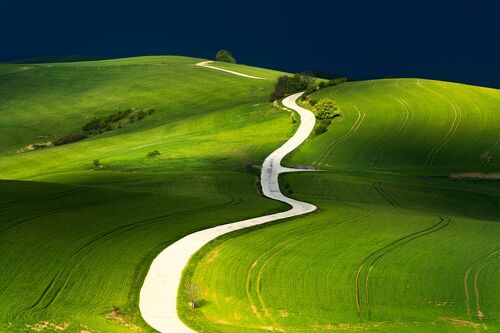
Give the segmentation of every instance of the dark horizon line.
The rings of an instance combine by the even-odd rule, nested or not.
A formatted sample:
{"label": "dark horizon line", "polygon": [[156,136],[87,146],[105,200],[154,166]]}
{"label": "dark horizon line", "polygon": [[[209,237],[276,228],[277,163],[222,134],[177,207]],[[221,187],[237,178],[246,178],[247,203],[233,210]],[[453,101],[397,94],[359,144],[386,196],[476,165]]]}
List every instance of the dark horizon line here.
{"label": "dark horizon line", "polygon": [[[212,60],[216,60],[209,57],[190,55],[155,53],[129,53],[120,56],[116,56],[81,54],[50,54],[31,56],[25,56],[3,59],[0,58],[0,64],[32,64],[55,63],[95,61],[141,57],[154,56],[179,56]],[[389,79],[420,79],[440,81],[474,86],[492,89],[500,89],[500,88],[492,85],[475,83],[471,81],[465,80],[459,81],[446,79],[424,75],[425,76],[408,76],[388,75],[378,76],[352,77],[348,75],[334,75],[330,69],[297,68],[292,70],[288,68],[276,68],[237,62],[237,64],[290,73],[311,72],[316,74],[327,74],[315,77],[327,79],[335,77],[347,77],[349,82]],[[42,62],[23,62],[23,61],[47,58],[55,58],[58,57],[74,57],[75,59],[48,61]],[[78,61],[78,57],[83,58]],[[92,59],[83,59],[86,57]]]}

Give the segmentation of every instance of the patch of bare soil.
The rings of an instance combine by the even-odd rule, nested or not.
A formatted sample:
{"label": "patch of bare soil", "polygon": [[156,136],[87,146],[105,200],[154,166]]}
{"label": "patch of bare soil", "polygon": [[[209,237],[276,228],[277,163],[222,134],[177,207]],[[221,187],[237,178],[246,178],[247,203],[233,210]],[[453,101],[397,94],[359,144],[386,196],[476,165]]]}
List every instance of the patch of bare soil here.
{"label": "patch of bare soil", "polygon": [[280,317],[288,317],[288,315],[289,315],[287,311],[282,309],[283,310],[278,310],[278,313]]}
{"label": "patch of bare soil", "polygon": [[53,142],[51,141],[46,141],[48,142],[44,142],[31,144],[27,146],[22,149],[18,149],[16,152],[16,153],[20,153],[37,150],[48,148],[54,146]]}
{"label": "patch of bare soil", "polygon": [[474,179],[493,180],[500,180],[500,173],[497,172],[491,173],[471,172],[466,172],[462,173],[456,173],[450,174],[449,178],[456,179]]}
{"label": "patch of bare soil", "polygon": [[41,322],[34,324],[26,324],[26,327],[34,331],[38,332],[42,332],[46,330],[57,331],[61,332],[67,329],[70,325],[69,323],[58,323],[60,324],[49,322],[51,321],[41,321]]}
{"label": "patch of bare soil", "polygon": [[126,317],[121,311],[119,308],[115,307],[112,312],[106,313],[105,317],[108,319],[115,321],[121,325],[126,327],[134,331],[139,332],[143,332],[142,328],[130,322]]}

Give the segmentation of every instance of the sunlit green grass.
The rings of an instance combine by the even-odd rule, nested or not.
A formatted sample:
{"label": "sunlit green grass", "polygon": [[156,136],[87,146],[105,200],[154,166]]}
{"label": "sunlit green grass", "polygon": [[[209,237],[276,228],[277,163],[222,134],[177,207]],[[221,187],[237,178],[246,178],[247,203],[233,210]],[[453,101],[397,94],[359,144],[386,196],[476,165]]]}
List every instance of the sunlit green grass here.
{"label": "sunlit green grass", "polygon": [[184,278],[198,284],[204,305],[195,311],[188,309],[185,295],[179,300],[179,309],[185,321],[201,332],[265,332],[270,330],[293,332],[365,331],[374,332],[472,332],[500,330],[500,290],[497,282],[500,277],[500,209],[500,190],[497,181],[448,179],[451,172],[498,172],[500,114],[497,107],[500,91],[435,81],[405,79],[356,82],[322,90],[314,94],[312,98],[329,97],[338,101],[342,116],[335,119],[325,134],[310,137],[286,162],[290,165],[301,164],[314,165],[323,171],[316,173],[286,175],[282,177],[283,191],[291,196],[317,205],[320,209],[313,214],[251,231],[228,235],[208,245],[192,260]]}
{"label": "sunlit green grass", "polygon": [[423,173],[429,175],[447,175],[451,172],[478,171],[498,171],[500,164],[500,134],[498,130],[500,94],[499,90],[436,81],[413,79],[390,79],[347,83],[333,88],[323,89],[314,94],[312,98],[332,97],[338,102],[342,116],[335,119],[333,124],[325,134],[313,137],[300,148],[290,159],[290,163],[300,163],[309,162],[322,169],[341,170],[353,170],[378,173],[390,172],[407,173]]}

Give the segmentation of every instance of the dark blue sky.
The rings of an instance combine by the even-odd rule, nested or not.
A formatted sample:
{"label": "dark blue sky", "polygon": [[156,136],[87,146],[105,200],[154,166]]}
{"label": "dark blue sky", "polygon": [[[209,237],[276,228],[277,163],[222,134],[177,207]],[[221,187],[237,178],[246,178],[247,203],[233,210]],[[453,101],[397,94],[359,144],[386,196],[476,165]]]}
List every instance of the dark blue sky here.
{"label": "dark blue sky", "polygon": [[0,60],[48,55],[91,55],[109,57],[161,54],[187,55],[212,58],[218,48],[230,49],[240,63],[291,71],[302,69],[324,70],[358,79],[385,77],[421,77],[471,83],[500,88],[500,1],[490,0],[348,1],[260,1],[228,1],[222,0],[210,2],[154,0],[18,1],[0,1]]}

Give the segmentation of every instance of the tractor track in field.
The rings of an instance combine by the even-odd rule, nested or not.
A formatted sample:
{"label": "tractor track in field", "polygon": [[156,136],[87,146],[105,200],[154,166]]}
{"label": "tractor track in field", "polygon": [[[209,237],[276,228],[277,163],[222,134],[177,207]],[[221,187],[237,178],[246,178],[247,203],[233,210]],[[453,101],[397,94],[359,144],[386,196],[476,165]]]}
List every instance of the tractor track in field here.
{"label": "tractor track in field", "polygon": [[[281,166],[282,159],[306,140],[314,128],[316,118],[312,112],[297,105],[296,101],[302,94],[302,92],[284,98],[282,102],[285,107],[293,110],[299,114],[301,119],[300,125],[294,135],[280,147],[271,153],[263,162],[261,173],[261,185],[264,196],[287,204],[292,207],[286,211],[245,220],[222,225],[198,231],[181,238],[167,247],[153,260],[140,291],[139,300],[139,309],[144,320],[155,329],[163,333],[191,333],[196,332],[183,323],[177,312],[177,299],[183,271],[192,256],[208,243],[218,237],[231,232],[275,221],[289,218],[309,213],[317,210],[314,205],[287,197],[280,191],[278,178],[280,174],[287,172],[302,171],[312,171],[303,169],[294,169]],[[254,76],[210,66],[208,62],[199,62],[197,66],[216,70],[252,79],[263,79]]]}
{"label": "tractor track in field", "polygon": [[[43,204],[48,200],[42,199],[44,200],[33,200],[33,196],[28,196],[30,197],[24,197],[20,199],[10,200],[12,201],[2,201],[0,204],[0,211],[11,209],[12,209],[12,207],[19,203],[27,204],[27,201],[30,201],[29,204],[34,205],[39,204]],[[84,189],[72,189],[70,190],[66,190],[53,194],[53,197],[50,198],[50,202],[66,196],[87,191]]]}
{"label": "tractor track in field", "polygon": [[365,118],[366,114],[359,109],[355,104],[351,102],[346,102],[349,104],[357,111],[358,116],[354,123],[348,131],[348,132],[343,135],[330,143],[322,150],[318,157],[313,163],[318,169],[323,162],[333,149],[335,145],[347,139],[351,136],[356,133]]}
{"label": "tractor track in field", "polygon": [[77,210],[83,209],[91,207],[95,207],[102,203],[108,203],[108,200],[96,200],[87,202],[78,205],[77,206],[60,208],[52,210],[26,218],[21,220],[15,221],[9,224],[4,228],[0,230],[0,237],[2,234],[19,227],[22,225],[30,222],[44,217],[49,216],[68,213],[73,212]]}
{"label": "tractor track in field", "polygon": [[451,219],[447,218],[439,217],[439,222],[431,226],[416,232],[407,235],[393,241],[365,257],[358,268],[355,280],[356,298],[356,302],[358,317],[361,318],[361,312],[362,310],[360,285],[361,275],[364,268],[369,267],[365,277],[363,287],[365,294],[365,303],[369,318],[371,318],[372,307],[369,294],[369,278],[376,263],[387,254],[411,241],[438,231],[446,227],[451,223]]}
{"label": "tractor track in field", "polygon": [[[262,295],[262,277],[266,267],[272,259],[284,251],[291,248],[296,245],[308,240],[325,232],[323,227],[318,227],[314,230],[309,230],[309,232],[313,232],[305,236],[300,237],[292,242],[288,239],[283,241],[264,252],[254,263],[249,271],[247,275],[247,283],[251,283],[251,270],[257,267],[257,263],[267,254],[272,253],[261,265],[257,274],[255,282],[255,289],[260,305],[263,310],[264,315],[270,319],[272,325],[275,330],[279,330],[280,328],[272,316],[264,301],[264,297]],[[345,222],[347,222],[344,220],[335,224],[332,226],[336,226]],[[273,253],[272,252],[279,247],[281,247]]]}
{"label": "tractor track in field", "polygon": [[[91,246],[108,240],[119,235],[153,224],[163,222],[165,218],[180,217],[190,214],[199,210],[201,208],[196,208],[190,210],[169,214],[130,223],[104,232],[98,235],[84,244],[72,254],[71,259],[73,261],[78,261],[71,265],[71,268],[68,272],[68,264],[60,268],[39,297],[31,306],[23,311],[27,311],[39,308],[44,309],[48,308],[59,296],[68,284],[81,261],[80,257],[91,251]],[[235,203],[236,199],[231,196],[231,200],[228,202],[203,207],[207,209],[226,207]]]}
{"label": "tractor track in field", "polygon": [[[406,127],[411,118],[412,114],[411,109],[408,103],[402,98],[394,95],[390,93],[384,91],[378,88],[377,84],[374,84],[373,89],[377,92],[397,101],[400,105],[401,104],[405,111],[405,118],[401,126],[397,128],[396,133],[398,134],[402,132]],[[384,153],[388,146],[391,141],[387,139],[379,148],[373,158],[371,167],[376,170],[380,156]],[[399,79],[395,85],[399,85]]]}
{"label": "tractor track in field", "polygon": [[[480,302],[479,287],[478,279],[481,272],[496,260],[500,258],[500,248],[499,248],[484,257],[480,258],[466,269],[463,280],[464,284],[464,288],[466,300],[467,314],[471,322],[474,318],[475,317],[481,322],[485,315],[481,310]],[[469,277],[472,276],[473,292],[475,306],[476,310],[474,317],[472,313],[471,300],[471,290],[469,287]],[[477,330],[480,331],[480,328]]]}
{"label": "tractor track in field", "polygon": [[384,190],[381,182],[374,182],[373,185],[373,187],[377,193],[381,196],[391,205],[396,208],[400,206],[398,202]]}
{"label": "tractor track in field", "polygon": [[454,135],[457,129],[460,124],[462,115],[462,111],[459,105],[458,105],[453,101],[434,91],[428,88],[423,85],[422,80],[418,80],[417,83],[418,86],[445,101],[451,106],[454,112],[454,118],[452,123],[448,131],[442,140],[432,148],[427,157],[426,161],[426,165],[429,167],[433,165],[435,158],[439,152],[451,139]]}

